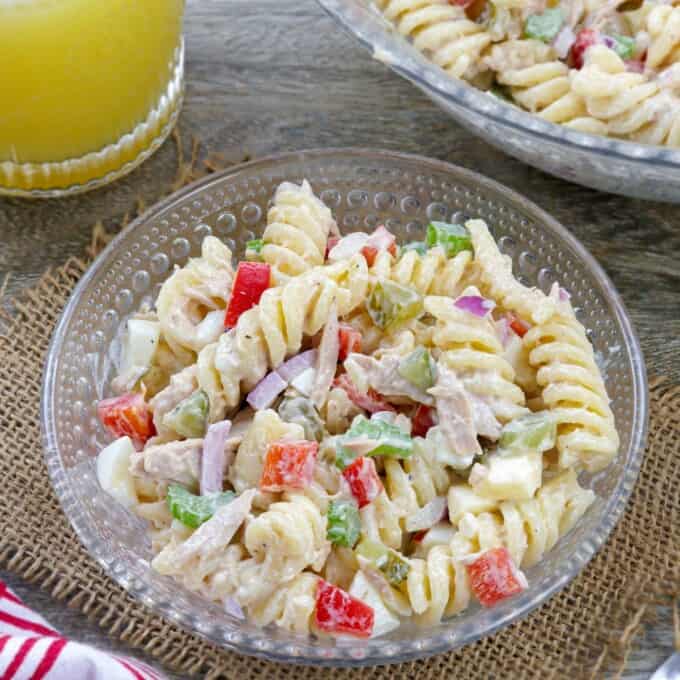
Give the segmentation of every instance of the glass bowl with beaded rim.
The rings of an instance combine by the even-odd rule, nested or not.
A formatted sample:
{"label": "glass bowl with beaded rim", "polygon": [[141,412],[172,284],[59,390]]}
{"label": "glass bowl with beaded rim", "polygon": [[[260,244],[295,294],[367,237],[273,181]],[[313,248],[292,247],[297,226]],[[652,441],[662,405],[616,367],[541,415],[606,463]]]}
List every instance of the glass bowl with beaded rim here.
{"label": "glass bowl with beaded rim", "polygon": [[[525,198],[477,174],[443,162],[391,152],[353,149],[286,153],[241,165],[183,189],[147,211],[113,240],[78,283],[53,334],[45,368],[41,412],[46,462],[51,479],[64,511],[88,551],[124,589],[155,612],[217,644],[239,652],[282,661],[327,665],[385,664],[435,654],[469,643],[522,617],[568,583],[596,552],[616,523],[632,490],[641,461],[647,426],[646,375],[639,344],[617,291],[595,260],[565,228]],[[305,177],[332,211],[342,231],[374,229],[380,222],[396,233],[400,242],[422,238],[429,219],[450,220],[466,215],[485,219],[523,282],[547,290],[556,279],[570,291],[578,316],[587,328],[603,370],[621,440],[619,456],[605,472],[584,480],[599,496],[575,528],[540,563],[528,570],[529,589],[489,610],[473,605],[462,614],[429,628],[417,628],[409,621],[385,637],[350,641],[297,635],[274,627],[261,629],[235,618],[223,609],[150,569],[151,549],[144,523],[102,491],[96,480],[95,456],[110,440],[96,417],[96,401],[111,394],[109,386],[115,370],[121,333],[127,318],[144,302],[151,302],[173,267],[198,254],[202,238],[211,233],[229,245],[236,259],[243,258],[245,242],[263,233],[267,209],[276,186],[283,181],[301,182]]]}
{"label": "glass bowl with beaded rim", "polygon": [[448,75],[411,45],[379,11],[371,0],[318,0],[320,5],[380,61],[415,85],[468,130],[504,152],[544,171],[566,180],[603,191],[650,200],[680,202],[680,149],[650,145],[579,132],[543,119]]}

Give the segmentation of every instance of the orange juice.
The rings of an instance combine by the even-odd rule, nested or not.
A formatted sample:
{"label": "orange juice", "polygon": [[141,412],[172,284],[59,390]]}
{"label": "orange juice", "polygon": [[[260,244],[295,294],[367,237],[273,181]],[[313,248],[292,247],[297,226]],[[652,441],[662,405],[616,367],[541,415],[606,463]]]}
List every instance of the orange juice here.
{"label": "orange juice", "polygon": [[0,194],[83,187],[129,166],[169,131],[169,126],[181,98],[181,29],[184,0],[0,0]]}

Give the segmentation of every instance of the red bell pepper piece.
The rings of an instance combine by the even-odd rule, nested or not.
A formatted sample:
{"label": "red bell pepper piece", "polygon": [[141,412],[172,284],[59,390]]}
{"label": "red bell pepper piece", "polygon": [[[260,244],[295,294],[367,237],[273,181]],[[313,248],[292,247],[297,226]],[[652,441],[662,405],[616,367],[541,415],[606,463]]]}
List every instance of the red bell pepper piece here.
{"label": "red bell pepper piece", "polygon": [[371,413],[375,413],[381,411],[391,411],[395,413],[396,409],[384,399],[381,395],[371,388],[369,388],[367,394],[363,394],[359,392],[351,380],[348,374],[344,373],[334,380],[334,386],[339,387],[345,391],[352,402],[359,407]]}
{"label": "red bell pepper piece", "polygon": [[509,326],[520,338],[524,336],[530,328],[530,325],[513,314],[511,313],[507,313],[507,317]]}
{"label": "red bell pepper piece", "polygon": [[135,444],[143,445],[150,438],[156,434],[156,429],[153,422],[153,414],[141,393],[128,393],[123,395],[99,401],[97,408],[98,416],[103,425],[116,437],[128,436]]}
{"label": "red bell pepper piece", "polygon": [[340,345],[339,360],[344,361],[351,352],[361,352],[362,337],[360,332],[349,325],[340,323],[339,326],[339,339]]}
{"label": "red bell pepper piece", "polygon": [[372,502],[382,491],[383,485],[377,472],[374,460],[368,457],[359,457],[344,469],[342,473],[350,488],[351,493],[357,502],[360,509]]}
{"label": "red bell pepper piece", "polygon": [[231,296],[225,317],[225,329],[235,326],[241,314],[258,304],[262,294],[270,285],[270,267],[267,263],[255,262],[239,262],[232,288]]}
{"label": "red bell pepper piece", "polygon": [[412,432],[413,436],[426,437],[428,430],[436,424],[435,417],[435,409],[429,406],[421,404],[417,407],[412,419]]}
{"label": "red bell pepper piece", "polygon": [[397,252],[396,237],[387,230],[384,226],[380,225],[376,229],[370,236],[366,244],[361,251],[369,266],[373,265],[379,251],[386,250],[396,258]]}
{"label": "red bell pepper piece", "polygon": [[598,30],[584,28],[577,34],[576,39],[571,47],[570,54],[570,63],[574,68],[579,69],[583,68],[585,57],[585,53],[589,47],[599,43],[601,40],[600,34]]}
{"label": "red bell pepper piece", "polygon": [[316,595],[315,623],[320,630],[332,633],[343,633],[361,637],[370,637],[373,630],[375,616],[373,608],[338,587],[319,578]]}
{"label": "red bell pepper piece", "polygon": [[471,563],[466,565],[472,591],[484,607],[491,607],[499,602],[520,592],[528,587],[526,577],[514,564],[506,547],[501,547],[488,550]]}
{"label": "red bell pepper piece", "polygon": [[276,492],[291,489],[299,489],[306,488],[312,480],[315,462],[318,450],[318,443],[314,441],[284,441],[274,442],[269,445],[266,454],[260,484],[260,488],[264,491]]}

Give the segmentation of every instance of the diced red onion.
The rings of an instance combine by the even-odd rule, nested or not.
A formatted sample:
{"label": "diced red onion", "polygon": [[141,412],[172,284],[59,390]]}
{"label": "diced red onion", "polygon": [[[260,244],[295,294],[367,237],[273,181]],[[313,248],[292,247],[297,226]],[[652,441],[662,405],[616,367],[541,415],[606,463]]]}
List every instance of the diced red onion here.
{"label": "diced red onion", "polygon": [[256,410],[260,410],[268,408],[274,401],[279,394],[287,387],[287,384],[276,371],[272,371],[260,381],[252,391],[248,395],[246,399],[247,403]]}
{"label": "diced red onion", "polygon": [[363,232],[354,232],[342,238],[329,252],[328,257],[328,261],[335,261],[347,259],[361,251],[369,239],[369,235]]}
{"label": "diced red onion", "polygon": [[237,600],[234,597],[230,596],[224,600],[224,607],[226,612],[232,616],[240,620],[245,620],[245,616],[243,610]]}
{"label": "diced red onion", "polygon": [[289,359],[275,370],[283,380],[289,383],[295,378],[307,369],[312,367],[316,364],[317,358],[317,349],[311,349],[296,355]]}
{"label": "diced red onion", "polygon": [[334,379],[340,352],[339,327],[336,304],[333,304],[324,328],[318,351],[318,357],[316,377],[311,399],[318,409],[322,406]]}
{"label": "diced red onion", "polygon": [[431,528],[442,520],[447,509],[447,499],[443,496],[435,498],[414,514],[406,517],[405,527],[407,531],[419,531]]}
{"label": "diced red onion", "polygon": [[553,46],[558,55],[561,59],[565,59],[567,56],[571,47],[576,40],[576,35],[570,26],[567,24],[562,28],[553,41]]}
{"label": "diced red onion", "polygon": [[495,307],[496,303],[491,300],[486,299],[480,296],[462,296],[457,299],[454,304],[458,308],[462,310],[473,314],[478,317],[483,318],[489,314]]}
{"label": "diced red onion", "polygon": [[558,291],[559,299],[561,302],[565,302],[571,300],[571,296],[569,292],[565,289],[561,287],[560,287]]}
{"label": "diced red onion", "polygon": [[225,444],[231,428],[231,421],[226,420],[210,425],[204,439],[201,461],[201,468],[200,491],[202,495],[223,491],[223,476],[226,465],[225,452]]}

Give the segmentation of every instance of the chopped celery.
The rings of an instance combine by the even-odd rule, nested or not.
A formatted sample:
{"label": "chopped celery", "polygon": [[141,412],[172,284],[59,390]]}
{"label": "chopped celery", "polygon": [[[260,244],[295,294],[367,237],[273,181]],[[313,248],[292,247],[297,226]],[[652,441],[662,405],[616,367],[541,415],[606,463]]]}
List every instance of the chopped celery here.
{"label": "chopped celery", "polygon": [[359,439],[375,443],[375,447],[367,451],[364,455],[404,458],[410,457],[413,452],[413,439],[399,427],[381,420],[369,420],[362,416],[357,416],[349,429],[342,438],[344,443],[351,449],[351,440]]}
{"label": "chopped celery", "polygon": [[182,401],[173,409],[163,417],[163,424],[182,436],[189,438],[199,438],[204,436],[207,426],[207,422],[209,407],[209,399],[207,393],[203,390],[198,390]]}
{"label": "chopped celery", "polygon": [[526,38],[539,40],[546,43],[550,43],[557,35],[562,27],[564,21],[564,17],[561,8],[546,9],[542,14],[532,14],[526,19],[524,33]]}
{"label": "chopped celery", "polygon": [[263,239],[254,239],[246,242],[246,246],[245,255],[246,259],[252,261],[261,259],[261,252],[263,248],[264,244]]}
{"label": "chopped celery", "polygon": [[418,347],[412,352],[400,361],[397,369],[399,374],[415,386],[424,391],[433,386],[435,381],[435,366],[429,351],[423,347]]}
{"label": "chopped celery", "polygon": [[427,251],[427,246],[425,242],[420,241],[416,241],[405,244],[401,248],[401,254],[412,250],[416,251],[420,255],[425,255]]}
{"label": "chopped celery", "polygon": [[396,586],[400,584],[407,578],[410,566],[405,558],[395,550],[390,548],[378,542],[363,538],[355,549],[355,553],[368,561],[383,573],[391,585]]}
{"label": "chopped celery", "polygon": [[504,451],[513,451],[517,452],[532,451],[544,452],[550,449],[555,445],[556,435],[556,422],[552,415],[547,412],[538,412],[523,416],[506,424],[503,428],[499,442],[499,448]]}
{"label": "chopped celery", "polygon": [[636,43],[634,38],[622,35],[611,36],[613,43],[612,48],[621,59],[626,60],[633,58]]}
{"label": "chopped celery", "polygon": [[197,528],[214,515],[218,508],[231,502],[235,497],[235,493],[231,491],[215,493],[200,496],[192,493],[180,485],[169,485],[167,493],[167,503],[172,516],[190,528]]}
{"label": "chopped celery", "polygon": [[367,310],[374,323],[380,328],[384,330],[419,316],[422,312],[423,308],[422,296],[412,289],[388,280],[378,280],[370,295],[367,304]]}
{"label": "chopped celery", "polygon": [[282,420],[289,423],[295,423],[301,425],[304,429],[306,439],[311,441],[315,440],[319,442],[323,439],[324,425],[314,405],[309,399],[302,397],[288,397],[283,399],[277,410]]}
{"label": "chopped celery", "polygon": [[472,244],[470,236],[467,230],[464,226],[456,224],[450,224],[442,222],[431,222],[427,228],[426,242],[429,247],[438,246],[442,247],[447,257],[451,258],[463,251],[467,250],[472,251]]}
{"label": "chopped celery", "polygon": [[327,531],[327,537],[332,543],[346,547],[353,548],[359,538],[361,530],[361,523],[358,506],[354,501],[335,500],[330,503],[328,510],[327,517],[328,526]]}

